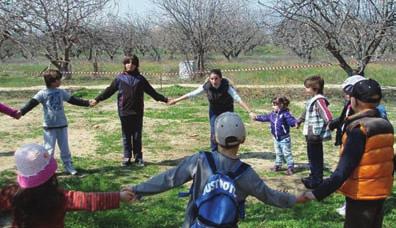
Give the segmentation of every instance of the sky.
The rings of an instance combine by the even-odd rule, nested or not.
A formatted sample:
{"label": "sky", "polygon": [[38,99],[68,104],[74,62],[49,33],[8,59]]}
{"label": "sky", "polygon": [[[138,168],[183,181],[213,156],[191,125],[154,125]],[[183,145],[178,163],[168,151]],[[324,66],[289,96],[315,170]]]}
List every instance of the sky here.
{"label": "sky", "polygon": [[[120,14],[121,15],[125,15],[129,12],[132,12],[137,13],[140,15],[146,14],[152,10],[156,7],[151,1],[152,0],[115,0],[116,3],[117,1],[118,7],[113,7],[113,11],[117,12],[117,9]],[[257,0],[249,0],[250,4],[254,7],[259,7],[258,3],[257,5]],[[269,0],[260,0],[263,2],[267,2]]]}
{"label": "sky", "polygon": [[146,13],[155,7],[153,3],[149,0],[115,0],[116,3],[117,1],[118,7],[114,7],[114,11],[119,11],[120,15],[125,15],[129,12],[132,12],[140,14],[144,14]]}

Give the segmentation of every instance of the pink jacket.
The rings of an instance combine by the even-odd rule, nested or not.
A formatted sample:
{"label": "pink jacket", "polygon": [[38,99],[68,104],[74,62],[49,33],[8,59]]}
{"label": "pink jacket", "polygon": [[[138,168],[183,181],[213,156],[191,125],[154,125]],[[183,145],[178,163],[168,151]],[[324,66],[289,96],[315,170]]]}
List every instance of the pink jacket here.
{"label": "pink jacket", "polygon": [[18,110],[13,109],[2,103],[0,103],[0,112],[1,112],[10,116],[14,118],[16,118]]}

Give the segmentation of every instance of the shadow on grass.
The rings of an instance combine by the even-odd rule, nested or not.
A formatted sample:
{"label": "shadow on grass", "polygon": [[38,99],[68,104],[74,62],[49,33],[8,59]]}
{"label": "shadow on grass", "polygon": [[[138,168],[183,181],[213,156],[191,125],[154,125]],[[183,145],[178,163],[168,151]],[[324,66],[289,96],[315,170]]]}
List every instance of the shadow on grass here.
{"label": "shadow on grass", "polygon": [[163,160],[159,162],[146,162],[145,164],[149,165],[153,165],[170,166],[176,166],[182,161],[189,156],[184,156],[184,157],[173,159]]}
{"label": "shadow on grass", "polygon": [[249,159],[253,158],[258,159],[270,160],[274,160],[275,158],[275,153],[273,152],[244,152],[246,153],[241,153],[240,156],[241,159]]}
{"label": "shadow on grass", "polygon": [[14,156],[14,151],[0,151],[0,157],[7,157]]}

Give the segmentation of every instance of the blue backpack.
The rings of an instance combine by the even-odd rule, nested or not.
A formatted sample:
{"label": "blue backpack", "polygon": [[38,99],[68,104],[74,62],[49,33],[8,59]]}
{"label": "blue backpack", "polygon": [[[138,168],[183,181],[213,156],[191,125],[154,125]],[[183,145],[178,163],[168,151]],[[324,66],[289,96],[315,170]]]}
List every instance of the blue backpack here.
{"label": "blue backpack", "polygon": [[236,191],[235,180],[250,166],[242,162],[237,166],[234,172],[222,173],[217,170],[212,153],[208,152],[202,152],[205,156],[211,169],[212,175],[208,179],[206,183],[202,194],[195,200],[195,204],[198,216],[194,223],[191,227],[195,228],[211,226],[212,227],[236,227],[239,219],[244,217],[244,201],[238,203],[235,191]]}

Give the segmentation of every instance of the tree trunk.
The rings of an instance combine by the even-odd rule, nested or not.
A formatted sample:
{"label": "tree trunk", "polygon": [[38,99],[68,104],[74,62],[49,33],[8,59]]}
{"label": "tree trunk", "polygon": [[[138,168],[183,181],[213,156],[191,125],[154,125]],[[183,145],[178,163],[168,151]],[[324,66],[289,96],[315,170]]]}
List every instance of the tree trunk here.
{"label": "tree trunk", "polygon": [[203,78],[205,74],[204,59],[205,52],[202,50],[200,50],[197,57],[198,57],[197,60],[197,65],[198,75],[196,76]]}
{"label": "tree trunk", "polygon": [[72,79],[71,65],[70,63],[66,61],[62,61],[60,64],[59,71],[62,73],[63,77],[64,80],[68,80]]}
{"label": "tree trunk", "polygon": [[353,74],[353,70],[351,67],[345,60],[339,51],[331,43],[327,43],[325,46],[326,49],[337,59],[339,63],[341,68],[346,72],[348,76],[352,76]]}

